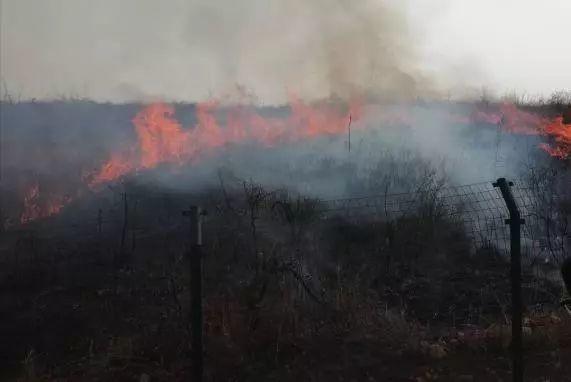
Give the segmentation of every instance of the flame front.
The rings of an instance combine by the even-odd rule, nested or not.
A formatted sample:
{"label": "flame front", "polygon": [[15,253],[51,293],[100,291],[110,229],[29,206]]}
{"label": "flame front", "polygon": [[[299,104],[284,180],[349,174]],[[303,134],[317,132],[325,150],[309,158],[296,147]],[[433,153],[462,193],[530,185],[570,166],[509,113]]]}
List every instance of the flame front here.
{"label": "flame front", "polygon": [[554,138],[555,142],[555,146],[551,146],[547,144],[543,144],[540,146],[552,156],[563,159],[567,159],[571,154],[571,123],[567,124],[563,123],[563,117],[557,117],[551,122],[544,125],[543,129],[546,134]]}
{"label": "flame front", "polygon": [[254,107],[246,106],[228,107],[225,126],[221,125],[215,115],[220,105],[216,102],[209,102],[198,104],[196,109],[197,123],[193,128],[184,129],[174,116],[175,112],[173,107],[162,103],[152,104],[141,110],[133,120],[137,136],[137,144],[124,152],[113,154],[107,162],[95,173],[90,182],[91,187],[114,180],[129,173],[152,168],[164,163],[181,165],[195,162],[216,149],[231,143],[237,143],[251,141],[270,147],[282,142],[294,142],[319,136],[342,134],[346,132],[350,115],[353,121],[359,117],[360,109],[358,101],[352,102],[347,112],[341,112],[338,108],[328,104],[316,105],[309,105],[292,96],[290,105],[291,113],[286,117],[264,117],[257,112]]}
{"label": "flame front", "polygon": [[39,185],[35,184],[27,190],[24,196],[24,208],[21,214],[20,218],[20,222],[23,224],[27,223],[40,217],[40,210],[38,202],[39,196]]}
{"label": "flame front", "polygon": [[554,144],[542,143],[538,146],[550,155],[562,159],[567,159],[571,154],[571,123],[565,123],[562,116],[550,118],[519,109],[515,105],[508,103],[502,103],[497,112],[490,112],[476,111],[471,116],[472,121],[478,123],[487,123],[500,125],[503,130],[509,133],[524,135],[543,135],[553,140]]}
{"label": "flame front", "polygon": [[[250,106],[236,106],[227,108],[225,126],[221,125],[215,114],[219,109],[219,103],[215,101],[200,103],[196,107],[197,124],[193,127],[185,130],[175,118],[175,112],[172,106],[161,103],[151,104],[142,109],[133,119],[137,137],[137,143],[126,151],[112,154],[110,158],[92,177],[90,182],[91,186],[115,180],[127,174],[146,169],[154,168],[162,163],[177,164],[194,163],[214,150],[228,144],[250,141],[271,147],[279,143],[295,142],[325,135],[338,135],[346,133],[350,115],[356,121],[361,113],[361,102],[352,101],[347,112],[340,112],[339,108],[330,104],[310,105],[291,95],[290,100],[290,114],[286,117],[266,117],[257,112],[255,108]],[[505,131],[512,134],[552,136],[555,142],[554,146],[544,143],[539,146],[552,156],[566,159],[571,153],[570,135],[571,125],[563,123],[562,117],[551,119],[520,109],[511,103],[503,103],[491,110],[476,109],[469,115],[448,114],[441,116],[442,123],[497,124]],[[395,114],[384,113],[385,124],[393,124],[397,122],[408,124],[413,120],[410,115],[399,113]]]}
{"label": "flame front", "polygon": [[24,207],[20,217],[20,224],[26,224],[38,219],[48,217],[59,213],[63,207],[72,200],[68,197],[51,197],[47,199],[41,197],[39,185],[35,183],[25,192],[24,199]]}
{"label": "flame front", "polygon": [[[289,111],[285,116],[264,116],[253,106],[242,105],[222,108],[218,101],[203,102],[196,105],[196,124],[188,128],[183,127],[175,117],[175,107],[162,103],[150,104],[141,109],[132,120],[137,138],[135,142],[121,151],[112,153],[106,162],[94,172],[89,173],[84,179],[91,188],[143,170],[155,168],[161,164],[182,165],[197,162],[229,144],[252,142],[268,147],[284,143],[293,143],[326,135],[345,135],[350,121],[357,122],[361,116],[364,104],[357,98],[347,106],[329,103],[309,104],[294,96],[290,96]],[[548,141],[539,145],[547,154],[560,159],[568,159],[571,155],[571,124],[565,123],[563,117],[550,118],[524,110],[509,102],[480,108],[476,107],[469,113],[460,113],[434,110],[433,118],[439,123],[450,124],[467,124],[471,125],[486,124],[498,125],[502,130],[511,134],[547,136]],[[37,182],[25,192],[24,207],[20,217],[21,224],[58,213],[72,198],[41,194]],[[422,119],[415,119],[415,114],[405,107],[384,108],[376,118],[382,126],[422,125]]]}

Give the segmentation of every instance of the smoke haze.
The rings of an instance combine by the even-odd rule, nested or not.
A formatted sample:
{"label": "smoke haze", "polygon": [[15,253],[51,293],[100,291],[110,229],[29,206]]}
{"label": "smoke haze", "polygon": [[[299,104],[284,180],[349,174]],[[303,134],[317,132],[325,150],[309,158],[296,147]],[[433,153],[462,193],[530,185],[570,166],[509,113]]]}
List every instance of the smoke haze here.
{"label": "smoke haze", "polygon": [[[519,174],[534,164],[531,153],[542,159],[550,158],[540,148],[546,125],[552,130],[551,139],[557,141],[566,135],[567,125],[527,115],[525,111],[511,110],[516,122],[533,119],[534,133],[518,137],[507,129],[504,139],[496,105],[444,102],[407,102],[419,96],[427,98],[447,96],[446,89],[454,88],[457,95],[470,89],[480,92],[488,77],[488,67],[480,65],[479,58],[465,60],[458,46],[451,50],[448,66],[438,66],[438,54],[449,44],[477,46],[475,35],[453,36],[460,21],[441,10],[458,8],[447,0],[433,0],[436,10],[412,1],[382,0],[278,0],[210,1],[100,0],[1,0],[1,94],[17,100],[54,98],[64,102],[2,102],[2,171],[14,187],[14,205],[22,202],[22,195],[70,195],[73,200],[87,190],[87,183],[99,174],[113,174],[102,179],[111,181],[152,168],[149,178],[170,186],[192,187],[206,178],[217,183],[218,166],[242,179],[255,178],[266,183],[298,188],[321,197],[336,197],[342,193],[379,192],[378,185],[366,186],[360,180],[369,178],[384,179],[390,171],[377,163],[404,163],[401,168],[424,168],[423,161],[445,173],[457,184],[488,180],[504,174]],[[165,120],[163,113],[151,113],[145,129],[133,123],[144,103],[155,101],[180,101]],[[187,172],[189,182],[181,182],[180,173],[161,175],[162,166],[177,163]],[[499,44],[481,44],[482,49],[497,53],[510,36],[497,33]],[[435,24],[453,19],[457,27],[433,35]],[[133,103],[120,105],[89,102],[65,102],[68,98]],[[325,98],[342,99],[349,102],[306,102]],[[523,64],[512,66],[514,72],[527,70]],[[473,23],[471,33],[487,30]],[[403,101],[391,104],[375,102],[384,99]],[[150,152],[153,165],[142,159]],[[520,10],[532,11],[524,0]],[[287,108],[267,107],[288,102]],[[481,12],[494,8],[488,2]],[[249,108],[243,100],[261,107]],[[199,166],[204,176],[196,180]],[[496,61],[508,61],[498,53]],[[506,11],[504,5],[493,9]],[[555,69],[548,74],[558,77]]]}
{"label": "smoke haze", "polygon": [[414,39],[408,33],[407,19],[402,7],[394,2],[375,1],[282,0],[269,2],[261,0],[234,1],[226,0],[203,1],[105,0],[95,2],[87,0],[57,0],[42,2],[31,0],[3,0],[2,5],[2,80],[13,96],[25,98],[84,97],[105,101],[148,100],[158,99],[195,101],[214,96],[233,93],[238,84],[255,95],[263,104],[285,102],[289,91],[308,99],[336,96],[345,97],[355,92],[408,98],[431,89],[429,83],[414,64],[418,61]]}

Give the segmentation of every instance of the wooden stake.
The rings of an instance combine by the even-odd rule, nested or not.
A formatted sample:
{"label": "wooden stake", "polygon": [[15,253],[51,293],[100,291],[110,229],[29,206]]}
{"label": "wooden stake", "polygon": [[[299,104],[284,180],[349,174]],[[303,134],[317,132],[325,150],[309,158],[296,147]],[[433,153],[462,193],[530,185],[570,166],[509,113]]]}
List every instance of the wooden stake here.
{"label": "wooden stake", "polygon": [[192,206],[189,211],[183,211],[183,215],[190,217],[190,242],[191,246],[190,255],[190,272],[191,312],[191,322],[192,340],[191,340],[193,368],[193,381],[202,381],[204,372],[203,351],[203,326],[202,287],[203,272],[202,251],[202,230],[201,217],[202,215],[200,207]]}

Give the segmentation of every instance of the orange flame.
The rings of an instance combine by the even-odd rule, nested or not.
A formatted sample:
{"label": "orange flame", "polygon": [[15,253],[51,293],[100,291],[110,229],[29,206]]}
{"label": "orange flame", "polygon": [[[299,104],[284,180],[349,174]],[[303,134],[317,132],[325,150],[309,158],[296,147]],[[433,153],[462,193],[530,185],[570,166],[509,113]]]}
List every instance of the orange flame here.
{"label": "orange flame", "polygon": [[[254,106],[236,106],[225,108],[225,119],[218,116],[220,104],[215,101],[201,103],[196,106],[197,125],[187,129],[176,120],[174,107],[161,103],[152,104],[143,108],[133,119],[137,139],[136,143],[119,152],[112,153],[109,159],[95,172],[85,177],[91,188],[141,170],[155,168],[162,164],[182,165],[186,163],[194,163],[225,145],[251,141],[270,147],[283,143],[291,143],[326,135],[342,135],[346,133],[349,121],[356,121],[361,117],[363,104],[358,98],[354,100],[346,107],[325,103],[309,105],[295,96],[290,96],[289,114],[281,117],[261,115]],[[512,104],[505,103],[495,106],[475,110],[468,114],[456,114],[448,112],[436,113],[436,119],[446,123],[472,124],[476,123],[495,124],[510,134],[539,135],[550,138],[550,143],[543,143],[538,146],[554,158],[567,159],[571,157],[571,124],[565,123],[563,117],[550,118],[520,109]],[[24,208],[20,216],[20,223],[25,224],[37,219],[57,214],[72,198],[66,197],[41,195],[37,182],[24,193]],[[382,125],[411,125],[415,123],[414,114],[407,113],[407,107],[383,111],[379,116]]]}
{"label": "orange flame", "polygon": [[68,197],[55,197],[45,200],[41,198],[39,185],[35,183],[27,190],[24,196],[24,207],[20,217],[20,224],[26,224],[38,219],[54,215],[60,212],[63,207],[72,200]]}
{"label": "orange flame", "polygon": [[228,109],[225,126],[221,126],[215,114],[219,106],[217,102],[198,103],[196,111],[197,123],[193,128],[184,129],[174,117],[174,107],[162,103],[152,104],[140,111],[133,120],[137,136],[137,145],[122,153],[116,153],[95,173],[90,182],[91,187],[114,180],[134,171],[152,168],[164,163],[181,164],[197,161],[215,149],[222,147],[230,143],[253,141],[270,147],[281,142],[294,142],[323,135],[345,134],[350,116],[354,122],[360,115],[359,101],[352,102],[347,112],[342,112],[337,108],[327,104],[317,105],[309,105],[291,96],[290,108],[291,114],[286,117],[263,117],[253,107],[237,106]]}
{"label": "orange flame", "polygon": [[516,134],[531,135],[541,134],[541,127],[546,123],[546,119],[536,114],[519,109],[514,104],[508,103],[501,103],[497,111],[485,111],[477,109],[470,115],[470,122],[477,123],[495,124],[500,125],[507,132]]}
{"label": "orange flame", "polygon": [[499,110],[492,112],[477,110],[470,115],[470,121],[477,123],[499,124],[503,130],[509,133],[527,135],[541,135],[554,139],[554,146],[547,143],[542,143],[538,146],[550,155],[562,159],[567,159],[571,154],[571,123],[564,123],[562,116],[550,118],[519,109],[514,104],[505,103],[500,105]]}
{"label": "orange flame", "polygon": [[151,168],[156,166],[162,162],[176,162],[181,160],[184,153],[184,149],[186,142],[189,138],[189,134],[183,130],[179,123],[173,118],[174,110],[173,108],[163,104],[155,104],[148,107],[143,113],[139,113],[133,120],[139,141],[141,153],[139,166],[143,168]]}
{"label": "orange flame", "polygon": [[563,117],[559,116],[549,123],[548,123],[543,127],[544,133],[555,138],[555,146],[553,147],[547,144],[543,144],[540,146],[552,156],[562,159],[567,159],[571,154],[571,123],[567,124],[563,123]]}
{"label": "orange flame", "polygon": [[[163,163],[176,164],[193,163],[216,149],[231,143],[251,141],[271,147],[279,143],[292,142],[313,138],[323,135],[338,135],[346,133],[350,115],[355,122],[361,114],[362,103],[357,100],[352,101],[346,113],[330,104],[309,105],[295,96],[290,96],[290,114],[286,117],[264,117],[252,106],[236,106],[228,108],[224,125],[221,125],[216,115],[220,105],[215,101],[199,103],[196,108],[197,124],[191,128],[184,128],[175,118],[174,107],[161,103],[151,104],[142,109],[133,119],[138,143],[124,152],[112,154],[110,158],[91,178],[91,186],[115,180],[125,175],[139,170],[154,168]],[[543,135],[555,138],[555,148],[545,143],[539,146],[554,157],[567,158],[571,152],[569,132],[571,125],[563,123],[562,118],[551,119],[517,108],[514,104],[504,103],[490,110],[475,109],[470,115],[445,114],[441,117],[449,122],[498,124],[507,133],[529,135]],[[412,120],[409,115],[401,111],[396,114],[387,113],[384,117],[385,123],[410,124]]]}
{"label": "orange flame", "polygon": [[38,205],[39,193],[39,185],[35,184],[27,190],[24,196],[24,209],[20,217],[20,222],[23,224],[27,223],[40,217],[40,209]]}

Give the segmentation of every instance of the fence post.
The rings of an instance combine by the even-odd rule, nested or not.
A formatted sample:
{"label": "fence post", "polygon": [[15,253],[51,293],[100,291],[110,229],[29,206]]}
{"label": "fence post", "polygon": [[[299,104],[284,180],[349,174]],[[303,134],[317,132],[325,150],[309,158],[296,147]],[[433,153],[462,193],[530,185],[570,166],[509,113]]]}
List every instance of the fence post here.
{"label": "fence post", "polygon": [[193,381],[203,381],[203,319],[202,296],[202,267],[202,254],[201,250],[202,242],[202,226],[201,217],[203,214],[200,207],[195,206],[191,206],[188,211],[183,211],[183,216],[190,216],[190,242],[191,246],[190,255],[190,278],[191,312],[192,350],[193,372]]}
{"label": "fence post", "polygon": [[513,382],[521,382],[523,379],[523,360],[522,337],[522,314],[521,275],[521,234],[520,229],[524,221],[520,216],[520,213],[510,188],[513,184],[504,178],[500,178],[492,185],[499,188],[504,199],[511,218],[505,220],[510,226],[511,275],[512,309],[512,340],[513,364]]}
{"label": "fence post", "polygon": [[102,250],[102,225],[103,215],[102,208],[98,209],[97,222],[97,237],[98,243],[97,245],[98,255],[101,256]]}
{"label": "fence post", "polygon": [[121,232],[121,236],[119,256],[118,262],[121,263],[125,260],[126,255],[125,254],[125,242],[129,223],[127,218],[129,217],[127,192],[125,191],[122,196],[123,196],[123,223]]}

